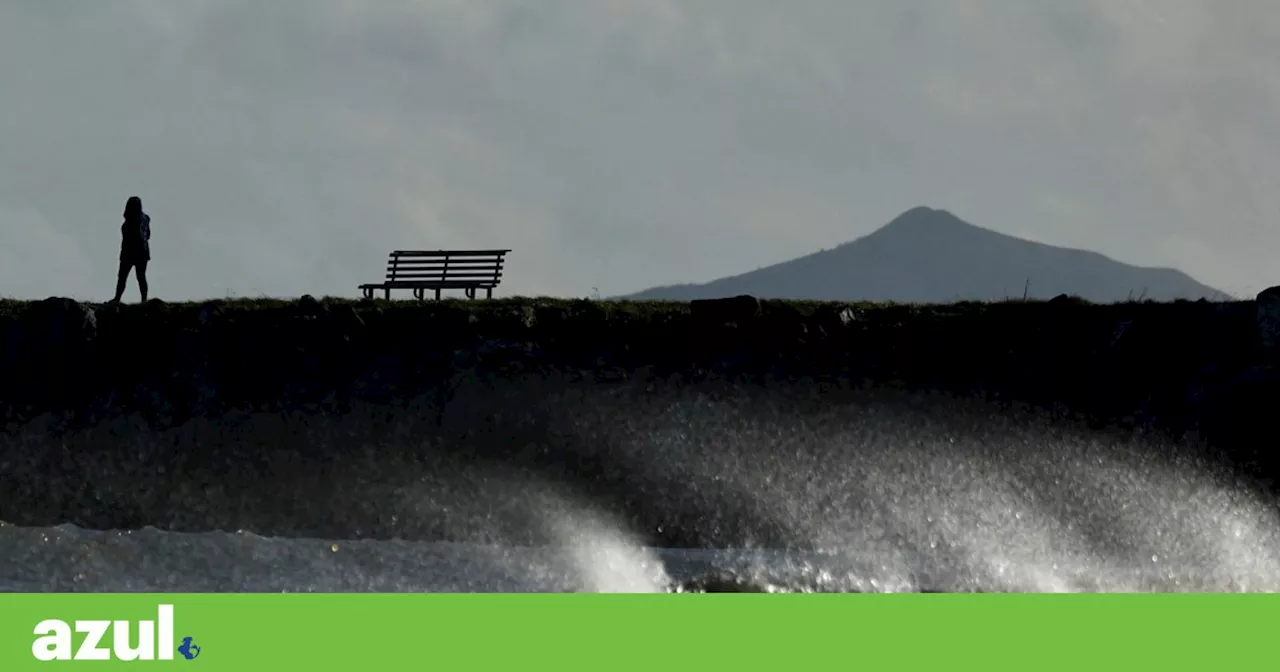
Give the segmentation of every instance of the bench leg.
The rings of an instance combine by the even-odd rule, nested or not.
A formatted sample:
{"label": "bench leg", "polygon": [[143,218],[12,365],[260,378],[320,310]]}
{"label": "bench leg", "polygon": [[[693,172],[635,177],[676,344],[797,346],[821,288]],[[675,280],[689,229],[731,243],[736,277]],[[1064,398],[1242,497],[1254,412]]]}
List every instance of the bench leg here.
{"label": "bench leg", "polygon": [[493,288],[486,288],[487,295],[486,298],[488,299],[492,299],[492,296]]}
{"label": "bench leg", "polygon": [[470,300],[475,300],[475,288],[469,287],[465,289],[466,296]]}
{"label": "bench leg", "polygon": [[386,288],[384,291],[384,295],[386,300],[390,300],[390,288]]}
{"label": "bench leg", "polygon": [[425,299],[425,288],[413,288],[413,294],[416,299],[420,301]]}
{"label": "bench leg", "polygon": [[438,301],[441,299],[441,289],[436,287],[435,292],[435,300]]}

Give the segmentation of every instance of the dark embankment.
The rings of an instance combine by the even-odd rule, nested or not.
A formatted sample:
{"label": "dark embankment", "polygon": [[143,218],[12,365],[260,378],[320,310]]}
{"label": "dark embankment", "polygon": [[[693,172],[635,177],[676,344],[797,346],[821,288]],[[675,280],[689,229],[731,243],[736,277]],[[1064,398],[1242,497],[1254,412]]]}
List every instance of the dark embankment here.
{"label": "dark embankment", "polygon": [[[730,485],[729,472],[760,472],[765,482],[817,472],[858,441],[827,440],[803,427],[874,425],[907,442],[911,430],[977,437],[1064,421],[1074,430],[1163,437],[1159,445],[1190,445],[1265,483],[1280,467],[1270,452],[1270,414],[1280,397],[1272,365],[1273,293],[1255,302],[1090,305],[1070,300],[938,306],[834,305],[736,300],[690,304],[515,300],[437,303],[315,301],[87,306],[66,300],[0,304],[0,418],[0,521],[37,525],[71,523],[95,528],[244,529],[267,535],[477,540],[535,543],[547,539],[546,507],[589,506],[652,542],[671,545],[795,544],[795,520]],[[700,416],[720,419],[698,430]]]}

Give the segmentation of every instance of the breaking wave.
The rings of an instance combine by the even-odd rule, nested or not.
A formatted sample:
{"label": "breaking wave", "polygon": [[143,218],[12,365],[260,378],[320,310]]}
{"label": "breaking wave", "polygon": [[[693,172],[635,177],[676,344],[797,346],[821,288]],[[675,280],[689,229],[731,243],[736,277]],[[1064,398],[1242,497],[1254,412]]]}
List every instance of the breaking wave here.
{"label": "breaking wave", "polygon": [[[480,425],[508,450],[475,459],[414,463],[369,453],[358,466],[278,481],[304,503],[289,511],[218,504],[206,490],[207,507],[175,512],[172,494],[162,516],[125,497],[131,480],[108,487],[112,506],[142,511],[135,529],[95,529],[75,519],[0,526],[0,585],[8,590],[111,591],[589,591],[593,592],[1210,591],[1273,591],[1280,587],[1280,515],[1273,498],[1194,451],[1147,436],[1117,435],[939,396],[871,400],[793,390],[779,397],[731,390],[631,391],[625,394],[566,389],[541,397],[537,436],[495,430],[506,422],[489,415],[464,421],[473,440]],[[4,446],[6,478],[20,479],[19,450],[30,450],[39,437],[11,435]],[[349,420],[313,418],[310,431],[338,437]],[[107,482],[126,468],[98,463]],[[412,440],[388,430],[376,444]],[[389,452],[428,450],[418,443]]]}

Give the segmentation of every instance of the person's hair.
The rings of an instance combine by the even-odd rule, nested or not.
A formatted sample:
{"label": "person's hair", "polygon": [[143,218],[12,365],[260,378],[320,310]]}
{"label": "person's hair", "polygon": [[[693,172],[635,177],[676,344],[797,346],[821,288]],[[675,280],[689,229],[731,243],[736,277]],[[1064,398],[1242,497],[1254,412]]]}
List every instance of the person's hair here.
{"label": "person's hair", "polygon": [[133,219],[139,217],[142,212],[142,203],[140,198],[136,196],[132,196],[127,201],[123,215],[127,219]]}

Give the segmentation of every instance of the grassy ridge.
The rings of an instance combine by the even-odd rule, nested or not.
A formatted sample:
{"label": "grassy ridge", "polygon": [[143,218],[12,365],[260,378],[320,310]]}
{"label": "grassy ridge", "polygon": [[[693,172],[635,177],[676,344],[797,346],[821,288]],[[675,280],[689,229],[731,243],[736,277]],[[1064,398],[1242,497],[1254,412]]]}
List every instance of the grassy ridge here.
{"label": "grassy ridge", "polygon": [[[308,298],[299,299],[261,298],[234,298],[178,302],[151,301],[144,305],[128,303],[116,306],[100,303],[85,303],[99,310],[134,313],[144,310],[149,319],[184,319],[211,308],[222,314],[248,313],[289,314],[319,306],[328,310],[349,309],[358,314],[392,312],[401,315],[412,314],[421,320],[465,314],[481,319],[492,317],[506,318],[514,314],[570,317],[575,319],[637,321],[682,319],[690,316],[690,303],[675,301],[621,301],[540,297],[507,297],[489,300],[445,299],[438,301],[355,299],[340,297]],[[1016,318],[1021,310],[1034,311],[1051,303],[1038,300],[1010,299],[995,301],[968,301],[940,304],[874,302],[836,302],[766,299],[760,302],[764,315],[811,318],[828,311],[850,309],[860,321],[871,325],[882,323],[898,325],[911,320],[931,321],[952,318]],[[1168,314],[1172,311],[1188,311],[1187,318],[1196,317],[1208,309],[1233,312],[1252,309],[1253,301],[1210,302],[1192,301],[1159,302],[1136,300],[1107,304],[1092,304],[1072,299],[1071,305],[1090,308],[1093,314],[1110,316]],[[0,298],[0,319],[15,319],[39,301]]]}
{"label": "grassy ridge", "polygon": [[[508,297],[486,300],[472,300],[451,298],[423,301],[399,299],[354,299],[342,297],[321,297],[313,301],[330,309],[347,308],[358,311],[412,310],[426,316],[463,312],[480,316],[509,313],[513,311],[574,311],[589,307],[609,317],[628,320],[642,320],[662,316],[690,314],[690,303],[674,301],[619,301],[541,297]],[[145,310],[153,316],[171,316],[188,315],[210,306],[233,312],[280,311],[290,312],[298,310],[306,300],[270,298],[228,298],[199,301],[172,302],[152,301],[145,305],[125,303],[116,308],[98,302],[85,304],[95,307],[122,310]],[[851,302],[839,303],[801,300],[764,300],[765,309],[784,307],[804,315],[811,315],[821,307],[840,306],[873,313],[883,310],[899,313],[937,312],[951,314],[981,310],[996,305],[1005,306],[1039,304],[1044,302],[1015,300],[996,302],[967,302],[951,304],[901,304],[870,302]],[[18,316],[38,301],[0,298],[0,318]]]}

